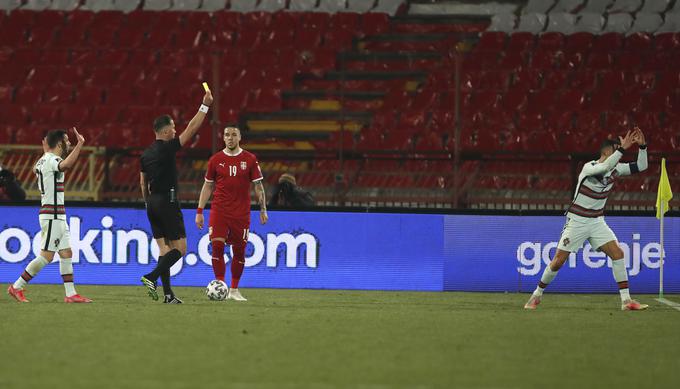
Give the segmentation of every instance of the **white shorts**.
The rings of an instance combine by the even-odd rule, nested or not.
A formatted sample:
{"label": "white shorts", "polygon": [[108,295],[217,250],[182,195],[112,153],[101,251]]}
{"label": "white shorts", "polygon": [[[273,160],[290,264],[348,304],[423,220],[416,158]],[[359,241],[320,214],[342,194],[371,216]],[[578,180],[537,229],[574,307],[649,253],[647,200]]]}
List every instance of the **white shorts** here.
{"label": "white shorts", "polygon": [[68,225],[65,220],[53,219],[40,219],[41,233],[41,250],[53,252],[58,252],[58,251],[70,248],[70,235]]}
{"label": "white shorts", "polygon": [[567,221],[563,229],[557,249],[570,252],[575,252],[582,248],[585,241],[589,240],[593,249],[598,249],[610,241],[617,241],[616,236],[606,223],[603,218],[597,218],[585,222],[567,218]]}

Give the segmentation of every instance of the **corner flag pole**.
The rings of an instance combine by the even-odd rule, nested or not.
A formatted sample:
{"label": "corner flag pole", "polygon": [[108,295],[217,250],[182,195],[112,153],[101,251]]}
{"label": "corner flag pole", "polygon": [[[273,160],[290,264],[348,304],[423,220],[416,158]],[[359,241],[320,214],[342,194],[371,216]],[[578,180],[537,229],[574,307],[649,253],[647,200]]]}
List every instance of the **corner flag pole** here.
{"label": "corner flag pole", "polygon": [[659,295],[659,299],[663,299],[663,274],[665,254],[664,251],[664,213],[663,202],[661,202],[660,207],[661,214],[660,221],[660,244],[661,248],[660,253],[660,274]]}

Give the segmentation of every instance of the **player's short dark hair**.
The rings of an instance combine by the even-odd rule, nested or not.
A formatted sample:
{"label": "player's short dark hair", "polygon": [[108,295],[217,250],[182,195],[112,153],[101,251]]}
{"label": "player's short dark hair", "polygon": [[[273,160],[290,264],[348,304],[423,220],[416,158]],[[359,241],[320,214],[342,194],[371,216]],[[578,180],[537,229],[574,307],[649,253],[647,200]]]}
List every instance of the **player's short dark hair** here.
{"label": "player's short dark hair", "polygon": [[615,146],[617,145],[619,146],[621,145],[620,140],[615,138],[616,139],[605,139],[602,143],[600,147],[600,152],[602,152],[605,148],[609,147],[616,148]]}
{"label": "player's short dark hair", "polygon": [[153,124],[153,128],[154,132],[158,133],[160,131],[165,127],[171,125],[172,120],[171,116],[166,114],[158,117],[154,120]]}
{"label": "player's short dark hair", "polygon": [[238,124],[234,123],[229,123],[231,124],[227,124],[224,126],[224,130],[226,130],[228,128],[236,128],[240,133],[240,128]]}
{"label": "player's short dark hair", "polygon": [[57,129],[53,130],[49,130],[45,136],[46,140],[46,142],[51,149],[55,148],[60,142],[64,141],[64,137],[67,133],[65,130],[61,129]]}

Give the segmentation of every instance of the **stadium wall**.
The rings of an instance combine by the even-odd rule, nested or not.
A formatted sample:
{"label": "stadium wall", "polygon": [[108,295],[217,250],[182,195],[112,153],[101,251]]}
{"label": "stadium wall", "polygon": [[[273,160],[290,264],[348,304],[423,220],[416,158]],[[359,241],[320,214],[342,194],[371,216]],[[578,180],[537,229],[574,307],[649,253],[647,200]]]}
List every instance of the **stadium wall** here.
{"label": "stadium wall", "polygon": [[[528,292],[534,288],[543,268],[554,252],[564,221],[564,216],[501,215],[272,211],[268,225],[259,225],[257,211],[253,214],[242,287],[262,288],[361,289],[386,290]],[[136,285],[141,274],[146,273],[157,259],[158,247],[152,239],[144,210],[131,208],[72,207],[68,209],[76,282],[83,284],[105,284]],[[629,271],[632,291],[636,293],[654,293],[658,291],[659,239],[658,221],[652,216],[611,216],[606,219],[621,242]],[[34,206],[3,206],[0,210],[0,282],[13,282],[40,248],[40,233]],[[614,292],[615,286],[607,259],[587,245],[574,255],[551,287],[552,292]],[[176,286],[204,286],[213,278],[207,230],[199,231],[195,227],[192,209],[184,211],[188,237],[188,254],[172,270]],[[666,291],[680,293],[680,217],[670,217],[666,224]],[[61,283],[58,266],[50,265],[33,282],[40,283]]]}

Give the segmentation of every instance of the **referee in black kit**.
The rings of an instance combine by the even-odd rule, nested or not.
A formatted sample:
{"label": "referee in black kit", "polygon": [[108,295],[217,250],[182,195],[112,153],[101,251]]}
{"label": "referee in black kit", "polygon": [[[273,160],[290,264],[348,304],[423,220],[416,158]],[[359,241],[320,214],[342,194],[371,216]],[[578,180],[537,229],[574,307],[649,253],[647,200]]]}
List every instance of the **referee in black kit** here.
{"label": "referee in black kit", "polygon": [[182,304],[181,300],[174,295],[170,283],[170,269],[186,252],[186,232],[178,198],[178,183],[176,163],[176,154],[182,146],[189,142],[199,129],[207,114],[213,98],[209,89],[205,86],[206,92],[201,106],[184,131],[176,138],[175,122],[168,114],[156,118],[153,124],[156,140],[142,153],[141,161],[140,185],[153,235],[160,249],[160,254],[157,265],[152,272],[142,276],[141,281],[148,289],[149,296],[154,300],[158,300],[157,285],[157,278],[161,278],[165,297],[163,303],[176,304]]}

